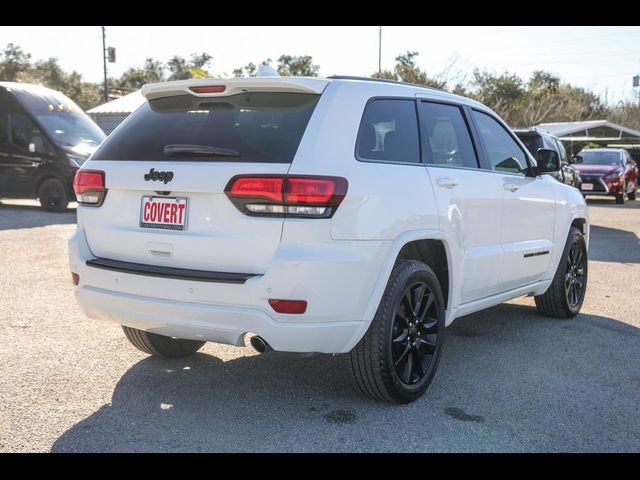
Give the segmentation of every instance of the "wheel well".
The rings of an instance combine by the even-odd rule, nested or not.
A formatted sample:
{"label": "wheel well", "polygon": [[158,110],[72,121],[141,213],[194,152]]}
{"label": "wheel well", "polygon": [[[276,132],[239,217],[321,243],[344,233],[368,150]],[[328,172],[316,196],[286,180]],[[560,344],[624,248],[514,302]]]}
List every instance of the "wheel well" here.
{"label": "wheel well", "polygon": [[585,226],[586,220],[583,218],[578,218],[573,220],[571,226],[574,227],[578,228],[582,233],[584,235],[586,234],[585,230]]}
{"label": "wheel well", "polygon": [[442,289],[446,308],[448,303],[449,283],[449,273],[446,253],[444,245],[440,240],[424,239],[410,242],[404,245],[400,251],[397,260],[417,260],[426,263],[435,273]]}
{"label": "wheel well", "polygon": [[41,175],[36,179],[35,184],[34,193],[36,197],[38,196],[40,187],[44,181],[51,179],[55,179],[61,182],[64,186],[65,190],[69,193],[73,193],[73,189],[70,187],[60,175],[56,175],[55,172],[46,172]]}

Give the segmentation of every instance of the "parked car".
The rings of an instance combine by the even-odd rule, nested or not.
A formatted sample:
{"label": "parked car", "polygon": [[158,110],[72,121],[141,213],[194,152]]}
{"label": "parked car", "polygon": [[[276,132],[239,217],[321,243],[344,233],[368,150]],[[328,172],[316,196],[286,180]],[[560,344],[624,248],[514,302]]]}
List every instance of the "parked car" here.
{"label": "parked car", "polygon": [[630,157],[626,150],[621,148],[599,148],[582,150],[577,156],[576,160],[580,163],[577,167],[583,180],[582,191],[585,195],[597,195],[614,196],[617,204],[624,204],[626,199],[635,200],[636,196],[638,173],[637,165]]}
{"label": "parked car", "polygon": [[555,173],[551,175],[561,182],[580,189],[582,183],[580,174],[573,164],[576,159],[568,156],[565,148],[560,140],[555,136],[543,129],[536,127],[522,129],[513,129],[514,132],[534,157],[537,157],[538,149],[542,148],[555,150],[561,158],[561,170]]}
{"label": "parked car", "polygon": [[76,172],[79,167],[105,138],[105,134],[71,99],[59,92],[37,85],[9,82],[0,82],[0,197],[25,198],[38,198],[43,208],[48,211],[59,212],[66,209],[69,201],[75,200],[72,184]]}
{"label": "parked car", "polygon": [[147,85],[141,91],[148,101],[113,132],[75,176],[75,190],[79,200],[77,229],[69,241],[70,268],[77,300],[88,317],[118,322],[132,345],[149,354],[178,358],[194,353],[207,341],[243,346],[246,333],[256,334],[249,341],[259,351],[347,353],[357,385],[369,397],[404,404],[422,396],[435,373],[445,338],[445,327],[458,317],[525,295],[533,295],[541,315],[572,318],[580,311],[587,283],[588,210],[580,192],[550,177],[561,168],[557,151],[541,150],[538,163],[495,112],[476,101],[420,86],[355,77],[305,78],[256,77],[180,81]]}

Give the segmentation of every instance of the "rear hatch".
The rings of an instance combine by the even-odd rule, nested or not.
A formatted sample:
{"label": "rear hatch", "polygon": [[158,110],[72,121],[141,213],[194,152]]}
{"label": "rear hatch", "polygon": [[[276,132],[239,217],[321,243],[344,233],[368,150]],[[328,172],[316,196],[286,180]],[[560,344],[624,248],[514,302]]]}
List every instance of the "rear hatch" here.
{"label": "rear hatch", "polygon": [[191,269],[225,272],[262,273],[266,270],[280,242],[283,219],[248,216],[240,212],[225,194],[225,188],[232,177],[245,174],[286,174],[295,156],[308,123],[327,81],[306,79],[238,79],[178,82],[146,86],[143,92],[148,100],[109,136],[83,169],[103,171],[106,194],[102,206],[79,208],[79,224],[83,225],[91,251],[98,257],[127,262]]}

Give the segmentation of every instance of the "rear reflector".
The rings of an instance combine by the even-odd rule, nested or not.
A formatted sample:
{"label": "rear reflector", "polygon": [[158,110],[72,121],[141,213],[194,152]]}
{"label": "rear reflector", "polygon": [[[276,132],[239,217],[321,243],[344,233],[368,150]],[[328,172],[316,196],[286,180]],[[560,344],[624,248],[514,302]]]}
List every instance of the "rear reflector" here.
{"label": "rear reflector", "polygon": [[74,179],[73,186],[75,192],[79,203],[85,205],[100,206],[103,202],[106,191],[105,184],[105,174],[103,171],[89,170],[81,170],[83,169],[77,171]]}
{"label": "rear reflector", "polygon": [[303,300],[291,300],[269,299],[269,303],[274,310],[278,313],[289,314],[301,314],[305,313],[307,306],[307,302]]}
{"label": "rear reflector", "polygon": [[285,216],[311,218],[328,218],[333,215],[347,193],[348,183],[346,179],[341,177],[317,176],[308,175],[302,176],[276,175],[242,175],[231,178],[224,191],[235,206],[242,212],[249,215]]}
{"label": "rear reflector", "polygon": [[72,281],[73,285],[76,285],[76,287],[79,283],[79,274],[72,272],[71,273]]}
{"label": "rear reflector", "polygon": [[212,86],[190,87],[190,90],[196,93],[221,93],[225,91],[226,87],[227,86],[221,85],[215,85],[213,86]]}

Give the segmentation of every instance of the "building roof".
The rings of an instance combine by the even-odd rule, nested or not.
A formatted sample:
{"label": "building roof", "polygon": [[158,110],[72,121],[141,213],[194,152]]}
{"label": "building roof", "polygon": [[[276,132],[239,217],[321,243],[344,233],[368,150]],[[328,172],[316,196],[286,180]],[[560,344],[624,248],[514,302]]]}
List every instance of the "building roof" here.
{"label": "building roof", "polygon": [[87,113],[92,114],[104,114],[131,113],[137,109],[141,105],[145,102],[145,98],[142,95],[140,89],[114,100],[88,110]]}
{"label": "building roof", "polygon": [[591,121],[571,122],[543,123],[536,126],[548,131],[562,140],[567,141],[605,141],[622,140],[639,142],[640,138],[640,131],[635,130],[604,120],[589,120]]}

